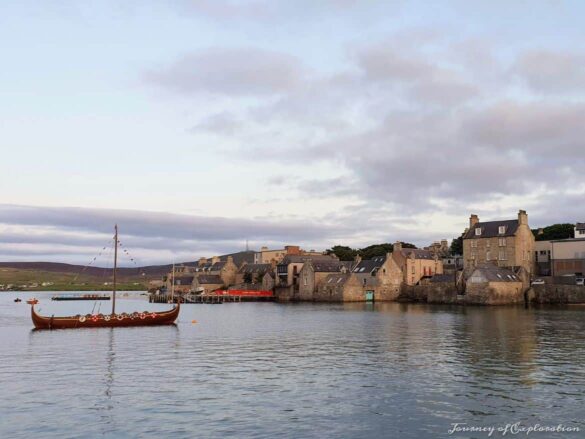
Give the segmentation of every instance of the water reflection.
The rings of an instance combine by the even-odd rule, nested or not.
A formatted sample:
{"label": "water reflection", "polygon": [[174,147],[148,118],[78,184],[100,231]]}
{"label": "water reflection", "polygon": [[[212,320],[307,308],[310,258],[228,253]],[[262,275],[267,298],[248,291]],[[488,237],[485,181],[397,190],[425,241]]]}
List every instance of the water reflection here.
{"label": "water reflection", "polygon": [[499,308],[432,306],[400,303],[300,305],[280,305],[267,303],[184,306],[177,326],[153,328],[112,328],[51,331],[31,331],[29,310],[0,297],[1,354],[0,373],[4,398],[0,398],[0,414],[20,422],[0,423],[0,437],[95,437],[250,437],[381,437],[390,435],[408,438],[443,437],[452,422],[495,424],[518,421],[546,424],[582,422],[585,381],[585,309],[503,307]]}

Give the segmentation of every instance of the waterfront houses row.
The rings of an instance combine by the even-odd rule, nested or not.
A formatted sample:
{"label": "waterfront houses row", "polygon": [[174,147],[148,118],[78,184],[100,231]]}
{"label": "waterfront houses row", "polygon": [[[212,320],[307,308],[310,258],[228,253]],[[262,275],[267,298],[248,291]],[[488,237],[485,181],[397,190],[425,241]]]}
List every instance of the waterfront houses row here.
{"label": "waterfront houses row", "polygon": [[463,233],[463,255],[451,255],[447,240],[434,243],[424,249],[406,248],[400,241],[394,244],[391,252],[369,259],[356,258],[351,261],[340,261],[336,255],[304,250],[297,246],[288,246],[274,251],[264,247],[258,252],[243,252],[210,258],[201,258],[196,264],[179,266],[166,277],[166,290],[172,289],[178,294],[186,293],[211,294],[218,289],[270,290],[280,301],[314,301],[333,302],[402,300],[405,294],[420,294],[416,291],[448,291],[450,295],[471,303],[491,304],[517,303],[525,300],[525,294],[536,276],[569,274],[582,275],[585,268],[585,224],[577,223],[574,239],[550,241],[536,241],[528,223],[528,214],[521,209],[515,219],[482,222],[477,215],[470,215],[469,226]]}

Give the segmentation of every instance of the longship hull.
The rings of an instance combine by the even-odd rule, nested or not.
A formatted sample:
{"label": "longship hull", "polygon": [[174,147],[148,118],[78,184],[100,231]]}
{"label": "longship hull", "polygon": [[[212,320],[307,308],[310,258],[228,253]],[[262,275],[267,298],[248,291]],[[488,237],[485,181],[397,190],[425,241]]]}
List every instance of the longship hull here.
{"label": "longship hull", "polygon": [[31,314],[34,325],[36,329],[62,329],[85,328],[112,327],[155,326],[160,325],[170,325],[174,323],[179,314],[181,304],[177,304],[174,308],[168,311],[158,312],[142,312],[114,314],[93,314],[60,317],[52,316],[48,317],[37,314],[33,306],[31,306]]}

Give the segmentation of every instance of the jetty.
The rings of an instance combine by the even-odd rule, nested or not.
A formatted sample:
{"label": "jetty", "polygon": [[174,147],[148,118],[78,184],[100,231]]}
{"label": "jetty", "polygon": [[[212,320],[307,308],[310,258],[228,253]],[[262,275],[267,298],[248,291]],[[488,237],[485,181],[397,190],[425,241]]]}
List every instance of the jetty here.
{"label": "jetty", "polygon": [[272,291],[235,290],[218,290],[209,294],[160,294],[153,293],[149,294],[149,303],[173,303],[196,304],[213,304],[233,302],[269,301],[274,301],[274,295]]}

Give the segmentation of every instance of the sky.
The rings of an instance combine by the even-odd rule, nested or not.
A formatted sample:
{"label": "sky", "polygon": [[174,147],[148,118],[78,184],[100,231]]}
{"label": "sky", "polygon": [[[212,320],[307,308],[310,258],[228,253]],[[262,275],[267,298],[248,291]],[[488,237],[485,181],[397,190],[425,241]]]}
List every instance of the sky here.
{"label": "sky", "polygon": [[23,1],[0,4],[0,261],[54,261],[87,264],[110,238],[116,222],[124,243],[141,265],[189,260],[263,246],[279,248],[287,244],[320,250],[339,244],[355,247],[399,240],[425,246],[436,240],[459,236],[473,212],[483,220],[515,218],[519,209],[527,210],[532,228],[559,222],[585,221],[585,52],[584,1],[477,1],[327,0],[263,1],[177,0]]}

